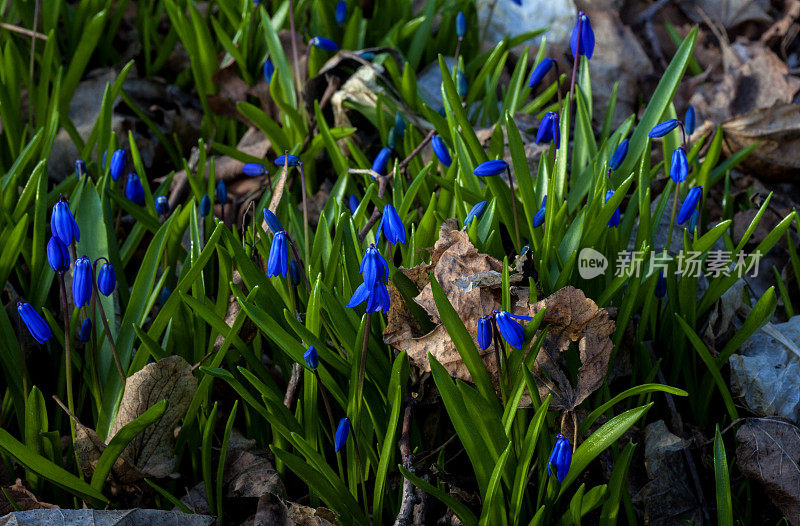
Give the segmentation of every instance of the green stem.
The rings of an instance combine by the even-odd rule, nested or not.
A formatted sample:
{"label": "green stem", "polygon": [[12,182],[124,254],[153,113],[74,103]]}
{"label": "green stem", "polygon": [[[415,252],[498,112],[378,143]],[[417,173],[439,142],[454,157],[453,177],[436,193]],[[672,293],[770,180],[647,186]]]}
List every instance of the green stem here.
{"label": "green stem", "polygon": [[305,257],[304,261],[310,262],[309,249],[309,240],[308,217],[307,205],[306,188],[304,169],[302,161],[299,166],[301,177],[301,190],[303,211],[304,231],[304,253]]}
{"label": "green stem", "polygon": [[507,172],[509,176],[509,189],[511,201],[514,224],[515,235],[516,249],[520,249],[522,244],[519,231],[518,218],[516,202],[514,190],[515,183],[515,179],[509,166],[507,164]]}
{"label": "green stem", "polygon": [[[67,403],[69,411],[74,413],[71,362],[71,353],[70,334],[69,330],[70,324],[70,318],[68,306],[65,281],[63,273],[59,273],[62,304],[62,312],[64,324],[65,365],[65,376]],[[71,433],[74,445],[75,441],[75,426],[74,421],[70,420]]]}
{"label": "green stem", "polygon": [[356,413],[354,421],[354,426],[357,426],[360,422],[360,415],[363,396],[363,390],[366,366],[367,351],[368,345],[372,313],[368,312],[366,314],[362,343],[361,352],[359,359],[359,372],[357,381],[356,402]]}

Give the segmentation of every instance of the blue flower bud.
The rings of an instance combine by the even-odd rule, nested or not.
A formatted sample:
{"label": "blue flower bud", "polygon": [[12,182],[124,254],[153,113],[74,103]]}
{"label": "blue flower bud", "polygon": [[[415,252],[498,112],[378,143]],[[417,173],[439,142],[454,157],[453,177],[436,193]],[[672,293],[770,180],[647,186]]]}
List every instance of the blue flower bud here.
{"label": "blue flower bud", "polygon": [[246,175],[250,177],[256,177],[265,175],[267,172],[266,168],[262,164],[256,163],[245,163],[242,168],[242,172]]}
{"label": "blue flower bud", "polygon": [[287,235],[285,231],[278,231],[273,237],[268,259],[267,272],[268,277],[273,277],[277,276],[286,277],[288,270],[288,246]]}
{"label": "blue flower bud", "polygon": [[383,209],[381,221],[378,227],[379,236],[381,231],[382,231],[388,242],[394,244],[401,243],[405,244],[406,240],[406,235],[405,228],[395,208],[390,204],[386,204]]}
{"label": "blue flower bud", "polygon": [[609,169],[613,170],[617,170],[624,160],[627,154],[629,145],[629,140],[624,138],[617,147],[614,152],[609,162]]}
{"label": "blue flower bud", "polygon": [[226,184],[223,180],[219,180],[216,185],[215,190],[215,196],[216,202],[222,205],[227,204],[228,200],[228,193]]}
{"label": "blue flower bud", "polygon": [[349,208],[352,214],[354,215],[360,204],[360,203],[357,197],[353,194],[351,194],[349,198],[349,203],[348,201]]}
{"label": "blue flower bud", "polygon": [[48,262],[54,272],[63,273],[68,270],[70,263],[70,257],[68,247],[61,242],[56,236],[52,236],[47,244],[46,251]]}
{"label": "blue flower bud", "polygon": [[688,192],[685,199],[678,212],[677,217],[677,223],[681,225],[689,219],[697,207],[699,202],[702,197],[702,186],[693,186]]}
{"label": "blue flower bud", "polygon": [[86,163],[81,159],[77,159],[74,163],[75,171],[76,175],[79,180],[87,173]]}
{"label": "blue flower bud", "polygon": [[468,84],[465,76],[463,72],[459,69],[456,75],[456,83],[457,91],[458,95],[462,98],[466,97],[468,92]]}
{"label": "blue flower bud", "polygon": [[[620,211],[617,207],[608,223],[608,227],[618,227],[620,222]],[[606,204],[614,194],[614,190],[607,190],[605,197]]]}
{"label": "blue flower bud", "polygon": [[199,212],[202,217],[206,217],[210,213],[211,205],[210,197],[206,194],[204,194],[200,201],[199,208]]}
{"label": "blue flower bud", "polygon": [[695,120],[696,122],[695,110],[693,106],[689,106],[686,112],[684,119],[684,128],[687,135],[692,135],[695,129]]}
{"label": "blue flower bud", "polygon": [[537,132],[536,143],[548,142],[553,141],[556,149],[560,148],[560,138],[559,117],[557,113],[553,111],[549,111],[544,116],[540,124]]}
{"label": "blue flower bud", "polygon": [[169,202],[166,196],[160,195],[156,197],[154,202],[156,213],[161,216],[166,216],[169,212]]}
{"label": "blue flower bud", "polygon": [[394,129],[398,137],[403,137],[406,127],[406,123],[401,112],[397,111],[395,115],[394,125]]}
{"label": "blue flower bud", "polygon": [[340,420],[336,430],[334,442],[335,450],[338,453],[346,443],[349,434],[350,428],[350,422],[349,418],[345,417]]}
{"label": "blue flower bud", "polygon": [[387,147],[383,147],[378,154],[374,160],[372,167],[373,171],[380,175],[385,175],[387,165],[391,155],[392,150]]}
{"label": "blue flower bud", "polygon": [[164,306],[168,300],[171,295],[171,291],[172,292],[170,288],[165,286],[161,291],[159,295],[159,302],[161,306]]}
{"label": "blue flower bud", "polygon": [[373,244],[366,251],[361,263],[360,271],[363,277],[364,281],[354,292],[346,307],[350,308],[359,305],[365,301],[367,302],[367,312],[375,312],[379,311],[388,312],[390,305],[390,299],[385,283],[388,276],[388,265]]}
{"label": "blue flower bud", "polygon": [[293,286],[298,286],[300,283],[300,269],[298,264],[295,259],[291,259],[288,266],[289,272],[290,281]]}
{"label": "blue flower bud", "polygon": [[547,196],[544,196],[540,209],[535,213],[533,220],[533,225],[535,229],[540,226],[545,222],[546,206]]}
{"label": "blue flower bud", "polygon": [[106,261],[101,267],[98,273],[97,284],[98,291],[105,296],[108,296],[112,294],[116,286],[116,280],[114,266],[110,263]]}
{"label": "blue flower bud", "polygon": [[654,126],[649,133],[649,137],[654,138],[659,138],[663,137],[673,130],[679,126],[679,121],[676,119],[670,119]]}
{"label": "blue flower bud", "polygon": [[80,241],[80,231],[78,226],[70,209],[68,202],[62,197],[60,201],[55,204],[52,210],[50,223],[52,235],[58,237],[63,244],[69,246],[73,240]]}
{"label": "blue flower bud", "polygon": [[143,186],[139,177],[136,173],[130,173],[128,176],[125,191],[126,197],[133,202],[138,205],[144,204],[145,198],[145,194]]}
{"label": "blue flower bud", "polygon": [[579,12],[577,20],[572,32],[570,40],[570,46],[573,56],[584,55],[591,60],[595,45],[595,38],[589,18],[585,13]]}
{"label": "blue flower bud", "polygon": [[343,26],[346,19],[347,13],[347,5],[345,0],[341,0],[336,4],[335,13],[335,21],[339,27]]}
{"label": "blue flower bud", "polygon": [[309,45],[315,47],[328,51],[337,51],[339,48],[337,44],[329,39],[320,36],[316,36],[309,41]]}
{"label": "blue flower bud", "polygon": [[84,343],[88,342],[91,336],[92,328],[92,323],[91,319],[87,317],[83,321],[80,328],[79,333],[79,340]]}
{"label": "blue flower bud", "polygon": [[456,17],[456,33],[459,38],[463,38],[465,36],[467,27],[466,20],[465,16],[463,12],[459,11]]}
{"label": "blue flower bud", "polygon": [[481,201],[473,206],[468,213],[464,220],[464,226],[468,228],[474,219],[480,219],[485,211],[488,205],[488,201]]}
{"label": "blue flower bud", "polygon": [[479,346],[482,350],[486,350],[491,345],[493,336],[492,319],[491,315],[480,316],[478,321],[477,332],[477,338]]}
{"label": "blue flower bud", "polygon": [[681,146],[673,151],[670,169],[670,176],[675,183],[681,183],[688,177],[689,169],[688,161],[685,150]]}
{"label": "blue flower bud", "polygon": [[52,332],[49,326],[43,318],[33,308],[28,302],[17,302],[17,308],[18,312],[23,322],[29,331],[31,335],[38,343],[43,344],[52,336]]}
{"label": "blue flower bud", "polygon": [[125,150],[121,149],[117,149],[112,155],[110,163],[110,174],[113,181],[117,181],[123,173],[126,163],[126,155]]}
{"label": "blue flower bud", "polygon": [[688,228],[690,232],[694,232],[698,225],[700,213],[699,208],[695,208],[690,217],[688,224]]}
{"label": "blue flower bud", "polygon": [[524,333],[524,327],[514,320],[532,320],[530,316],[515,315],[505,311],[497,311],[495,317],[499,332],[504,339],[508,342],[510,346],[517,349],[521,349],[523,343]]}
{"label": "blue flower bud", "polygon": [[288,166],[292,167],[301,165],[302,163],[298,156],[289,154],[289,155],[284,154],[276,158],[274,162],[275,166],[283,166],[288,163]]}
{"label": "blue flower bud", "polygon": [[310,346],[304,353],[304,360],[309,369],[316,371],[318,367],[319,363],[318,355],[316,350],[314,346]]}
{"label": "blue flower bud", "polygon": [[285,230],[277,217],[272,211],[267,208],[264,208],[263,213],[264,219],[272,233],[274,234],[280,231]]}
{"label": "blue flower bud", "polygon": [[556,62],[551,58],[545,57],[534,69],[529,79],[528,86],[532,88],[536,87],[543,79],[552,68]]}
{"label": "blue flower bud", "polygon": [[396,146],[396,140],[397,136],[396,129],[393,127],[389,129],[387,136],[387,145],[390,149],[394,149]]}
{"label": "blue flower bud", "polygon": [[482,163],[474,169],[473,174],[482,177],[499,175],[508,169],[508,163],[503,160],[490,160]]}
{"label": "blue flower bud", "polygon": [[441,164],[447,167],[450,167],[452,163],[452,159],[449,153],[449,151],[443,139],[437,135],[434,135],[431,140],[432,149]]}
{"label": "blue flower bud", "polygon": [[79,309],[89,304],[91,298],[93,287],[93,270],[92,261],[86,256],[82,256],[75,261],[73,276],[72,289],[74,303],[76,308]]}
{"label": "blue flower bud", "polygon": [[556,435],[556,443],[550,457],[548,464],[548,476],[552,475],[551,467],[555,469],[557,479],[561,482],[565,479],[569,470],[572,458],[572,447],[569,440],[562,434]]}
{"label": "blue flower bud", "polygon": [[664,276],[663,270],[660,270],[655,289],[655,296],[660,299],[666,295],[667,291],[667,285],[666,280]]}
{"label": "blue flower bud", "polygon": [[372,52],[360,52],[359,57],[366,61],[371,61],[375,58],[375,54]]}
{"label": "blue flower bud", "polygon": [[275,71],[275,67],[270,58],[267,58],[263,66],[263,72],[264,78],[267,84],[270,84],[273,77]]}

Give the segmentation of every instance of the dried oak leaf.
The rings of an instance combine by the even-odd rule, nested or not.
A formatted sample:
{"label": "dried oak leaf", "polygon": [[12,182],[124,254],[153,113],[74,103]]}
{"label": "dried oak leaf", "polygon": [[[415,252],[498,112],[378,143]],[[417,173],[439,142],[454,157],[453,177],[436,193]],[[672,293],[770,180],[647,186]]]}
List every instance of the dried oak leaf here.
{"label": "dried oak leaf", "polygon": [[331,526],[337,523],[335,514],[325,507],[313,508],[292,502],[288,502],[273,494],[267,493],[259,498],[257,510],[252,525],[254,526]]}
{"label": "dried oak leaf", "polygon": [[726,153],[736,152],[756,143],[761,143],[748,158],[746,163],[747,167],[760,174],[783,175],[800,172],[800,105],[786,103],[767,108],[754,110],[722,124],[726,139],[723,143]]}
{"label": "dried oak leaf", "polygon": [[[94,430],[76,422],[76,434],[75,449],[80,469],[87,477],[91,477],[95,470],[100,457],[107,446],[98,436]],[[134,482],[143,479],[144,475],[121,454],[112,467],[112,475],[117,482],[125,484]]]}
{"label": "dried oak leaf", "polygon": [[18,508],[13,507],[7,498],[4,497],[0,498],[0,516],[17,511],[25,511],[37,509],[57,509],[59,506],[52,504],[41,502],[36,498],[36,496],[25,487],[20,479],[17,479],[14,485],[2,488],[5,493],[11,498]]}
{"label": "dried oak leaf", "polygon": [[737,444],[736,457],[741,471],[747,476],[760,482],[773,502],[793,525],[800,524],[800,429],[789,423],[778,419],[748,418],[736,433]]}

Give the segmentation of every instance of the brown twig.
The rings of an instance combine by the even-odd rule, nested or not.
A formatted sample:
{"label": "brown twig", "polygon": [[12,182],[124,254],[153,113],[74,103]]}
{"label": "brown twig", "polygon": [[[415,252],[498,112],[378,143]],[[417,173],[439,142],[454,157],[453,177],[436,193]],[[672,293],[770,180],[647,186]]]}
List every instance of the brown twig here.
{"label": "brown twig", "polygon": [[287,390],[284,399],[284,405],[290,410],[297,396],[298,387],[300,383],[301,373],[303,368],[300,364],[295,362],[292,367],[290,379],[287,386]]}
{"label": "brown twig", "polygon": [[[409,400],[405,409],[399,446],[401,454],[401,460],[403,467],[413,473],[414,472],[413,457],[410,447],[411,409],[411,401]],[[417,502],[417,497],[414,490],[414,486],[408,479],[404,478],[400,508],[394,526],[405,526],[412,523],[410,521],[414,506]]]}
{"label": "brown twig", "polygon": [[38,39],[43,40],[48,40],[48,36],[44,34],[11,24],[5,23],[0,22],[0,28],[6,29],[15,32]]}

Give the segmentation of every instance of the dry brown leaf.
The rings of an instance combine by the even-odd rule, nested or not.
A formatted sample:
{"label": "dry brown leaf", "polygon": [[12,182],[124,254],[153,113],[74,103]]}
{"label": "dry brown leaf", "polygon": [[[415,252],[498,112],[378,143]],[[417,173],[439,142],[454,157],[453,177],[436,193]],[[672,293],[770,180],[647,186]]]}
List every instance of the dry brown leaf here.
{"label": "dry brown leaf", "polygon": [[223,485],[227,488],[225,496],[229,498],[242,497],[260,497],[265,494],[270,493],[285,497],[285,489],[282,481],[270,461],[263,457],[244,450],[231,450],[227,455],[223,480]]}
{"label": "dry brown leaf", "polygon": [[333,526],[336,522],[336,516],[331,510],[322,507],[313,508],[292,502],[285,502],[279,497],[268,492],[259,498],[257,511],[253,521],[252,526]]}
{"label": "dry brown leaf", "polygon": [[740,150],[759,141],[759,147],[744,161],[745,165],[759,175],[767,178],[795,173],[800,169],[800,104],[780,104],[766,109],[757,109],[723,124],[726,141],[722,143],[727,154]]}
{"label": "dry brown leaf", "polygon": [[727,30],[745,22],[770,22],[771,19],[757,1],[753,0],[683,0],[680,4],[685,13],[697,23],[704,23],[705,20],[698,9],[702,10],[705,14],[722,24]]}
{"label": "dry brown leaf", "polygon": [[[41,502],[36,498],[36,496],[25,487],[20,479],[16,479],[15,484],[2,488],[16,504],[20,511],[26,511],[36,509],[58,509],[59,506],[52,504]],[[17,511],[4,495],[0,494],[0,516]]]}
{"label": "dry brown leaf", "polygon": [[[75,451],[81,471],[88,477],[92,476],[102,453],[106,447],[106,443],[99,438],[94,430],[76,422],[76,432]],[[121,454],[112,467],[112,475],[117,482],[125,484],[134,482],[142,479],[145,476]]]}
{"label": "dry brown leaf", "polygon": [[773,502],[793,525],[800,524],[800,429],[790,423],[776,419],[748,418],[736,433],[737,444],[736,457],[740,469],[747,477],[760,481]]}

